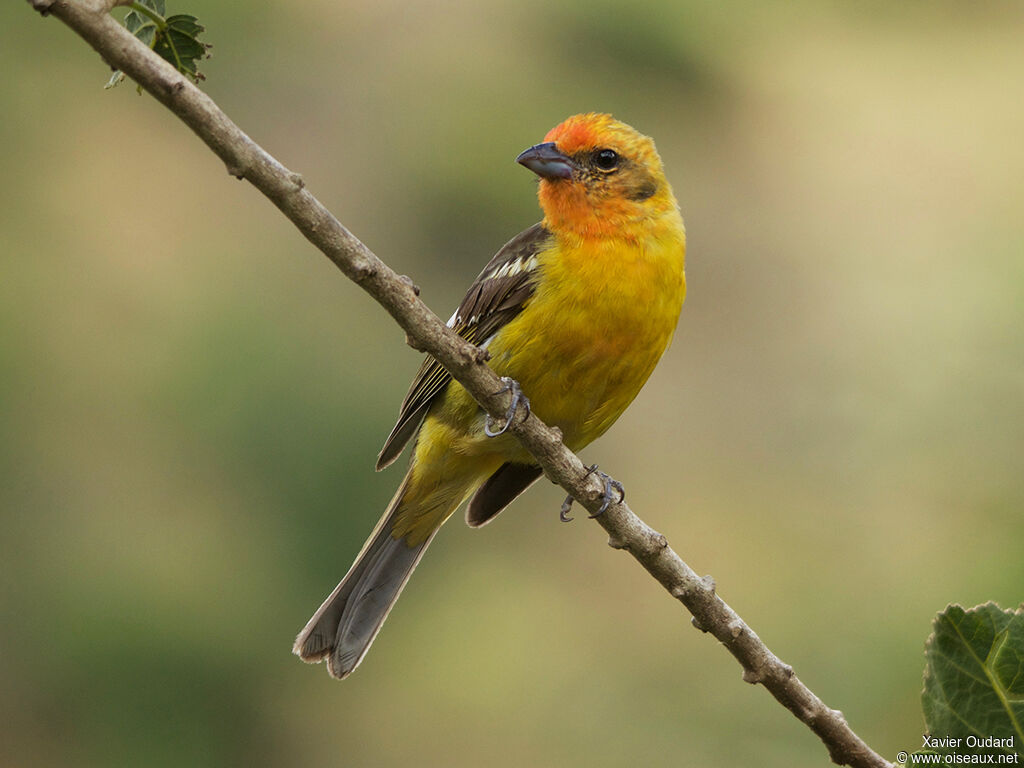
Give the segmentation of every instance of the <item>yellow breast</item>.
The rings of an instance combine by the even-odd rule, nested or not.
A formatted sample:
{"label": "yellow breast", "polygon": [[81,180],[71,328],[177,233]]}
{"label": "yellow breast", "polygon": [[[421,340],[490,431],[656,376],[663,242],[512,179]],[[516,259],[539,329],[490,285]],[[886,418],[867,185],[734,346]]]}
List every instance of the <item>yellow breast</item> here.
{"label": "yellow breast", "polygon": [[560,242],[538,256],[541,271],[536,293],[522,313],[497,335],[490,345],[491,365],[498,373],[518,380],[540,419],[561,429],[567,445],[576,451],[605,432],[637,395],[671,340],[685,294],[684,260],[686,243],[680,226],[666,228],[666,233],[637,242],[604,239],[593,241]]}

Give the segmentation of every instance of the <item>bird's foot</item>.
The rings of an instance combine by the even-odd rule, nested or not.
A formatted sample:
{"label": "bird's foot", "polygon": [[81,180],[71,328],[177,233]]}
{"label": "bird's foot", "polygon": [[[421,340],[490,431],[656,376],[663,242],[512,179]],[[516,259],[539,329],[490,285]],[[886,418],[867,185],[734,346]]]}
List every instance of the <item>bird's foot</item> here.
{"label": "bird's foot", "polygon": [[493,429],[494,421],[491,416],[487,413],[484,429],[485,434],[489,437],[496,437],[505,433],[511,424],[520,405],[525,408],[524,419],[530,415],[530,404],[529,400],[522,391],[518,383],[510,377],[501,377],[504,386],[497,394],[504,392],[509,392],[511,397],[509,406],[504,417],[504,425],[496,431]]}
{"label": "bird's foot", "polygon": [[[587,516],[591,518],[598,517],[608,509],[612,502],[612,490],[617,491],[619,496],[617,504],[623,502],[625,498],[624,488],[622,484],[605,473],[599,471],[595,463],[588,468],[587,476],[596,473],[603,481],[604,487],[602,493],[602,504],[597,513]],[[562,522],[568,522],[574,519],[568,515],[574,501],[573,497],[569,494],[564,501],[560,509],[559,518]]]}

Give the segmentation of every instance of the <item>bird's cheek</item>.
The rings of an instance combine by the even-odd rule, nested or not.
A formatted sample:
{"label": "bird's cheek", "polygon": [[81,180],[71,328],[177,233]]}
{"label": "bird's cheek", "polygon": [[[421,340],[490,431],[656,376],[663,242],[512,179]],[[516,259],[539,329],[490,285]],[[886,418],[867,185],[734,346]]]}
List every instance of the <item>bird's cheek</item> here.
{"label": "bird's cheek", "polygon": [[546,211],[556,210],[565,215],[586,205],[587,196],[582,186],[569,180],[557,181],[542,180],[539,193],[542,205]]}

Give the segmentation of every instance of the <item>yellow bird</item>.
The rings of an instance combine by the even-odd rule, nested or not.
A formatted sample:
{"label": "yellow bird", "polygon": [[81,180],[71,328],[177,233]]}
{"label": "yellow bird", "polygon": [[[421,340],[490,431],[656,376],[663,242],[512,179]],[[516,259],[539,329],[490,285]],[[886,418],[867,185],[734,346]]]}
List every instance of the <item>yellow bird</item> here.
{"label": "yellow bird", "polygon": [[[507,242],[478,276],[448,324],[463,337],[488,350],[493,371],[516,382],[539,418],[561,430],[566,445],[576,452],[604,433],[637,395],[670,343],[685,296],[685,231],[681,215],[652,140],[606,114],[587,113],[568,118],[516,159],[540,177],[538,195],[544,219]],[[330,675],[344,679],[360,663],[425,550],[443,523],[468,498],[467,523],[475,528],[488,522],[541,476],[542,470],[512,436],[496,429],[474,400],[435,360],[427,357],[401,406],[398,420],[378,457],[377,470],[392,464],[412,437],[417,437],[409,470],[384,514],[343,580],[315,613],[295,641],[293,651],[309,663],[327,658]]]}

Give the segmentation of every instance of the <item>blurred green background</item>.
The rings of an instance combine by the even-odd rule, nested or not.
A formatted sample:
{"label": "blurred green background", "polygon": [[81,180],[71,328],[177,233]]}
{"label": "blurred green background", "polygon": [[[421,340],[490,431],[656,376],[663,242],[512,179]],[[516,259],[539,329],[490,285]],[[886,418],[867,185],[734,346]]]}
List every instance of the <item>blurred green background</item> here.
{"label": "blurred green background", "polygon": [[[689,292],[674,345],[631,411],[586,455],[626,484],[630,501],[806,681],[883,755],[920,746],[922,649],[933,615],[948,603],[1024,600],[1024,97],[1024,6],[1018,3],[668,2],[253,2],[240,5],[198,0],[168,5],[198,15],[215,45],[204,88],[248,133],[293,170],[377,254],[421,285],[423,299],[445,318],[479,268],[506,239],[538,219],[533,178],[512,159],[569,113],[609,110],[656,139],[689,226]],[[421,766],[826,765],[820,742],[761,689],[742,684],[738,665],[626,556],[608,549],[596,524],[556,522],[562,492],[543,482],[490,527],[474,532],[454,520],[438,539],[359,672],[342,684],[289,654],[294,635],[346,570],[403,472],[373,473],[374,459],[418,362],[399,329],[163,108],[128,85],[103,92],[109,72],[82,40],[21,2],[2,4],[0,127],[0,763],[4,766]]]}

